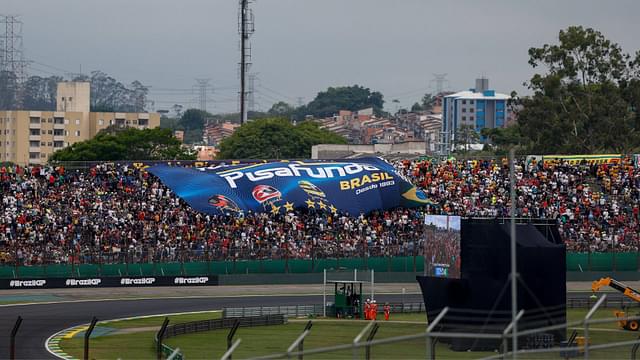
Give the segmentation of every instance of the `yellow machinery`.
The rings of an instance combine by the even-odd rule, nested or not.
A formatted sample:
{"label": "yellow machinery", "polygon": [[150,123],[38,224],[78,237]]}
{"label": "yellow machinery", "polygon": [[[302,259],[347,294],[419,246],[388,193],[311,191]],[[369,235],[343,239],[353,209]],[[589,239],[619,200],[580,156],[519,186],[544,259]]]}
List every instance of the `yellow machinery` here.
{"label": "yellow machinery", "polygon": [[[640,303],[640,294],[635,290],[616,280],[608,277],[592,282],[592,291],[597,292],[602,287],[609,286],[635,301]],[[627,330],[636,331],[640,328],[640,324],[638,320],[628,320],[626,312],[621,310],[618,310],[613,313],[618,319],[620,327]]]}

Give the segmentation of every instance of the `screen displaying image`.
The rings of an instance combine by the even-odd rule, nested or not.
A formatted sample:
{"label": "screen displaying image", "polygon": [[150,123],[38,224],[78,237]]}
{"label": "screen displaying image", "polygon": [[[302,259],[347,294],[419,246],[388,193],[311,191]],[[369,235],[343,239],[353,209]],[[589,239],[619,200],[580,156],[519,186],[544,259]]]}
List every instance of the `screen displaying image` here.
{"label": "screen displaying image", "polygon": [[436,215],[425,215],[426,234],[425,249],[425,269],[428,276],[456,278],[460,278],[460,268],[461,262],[460,258],[461,240],[460,232],[461,218],[458,216]]}

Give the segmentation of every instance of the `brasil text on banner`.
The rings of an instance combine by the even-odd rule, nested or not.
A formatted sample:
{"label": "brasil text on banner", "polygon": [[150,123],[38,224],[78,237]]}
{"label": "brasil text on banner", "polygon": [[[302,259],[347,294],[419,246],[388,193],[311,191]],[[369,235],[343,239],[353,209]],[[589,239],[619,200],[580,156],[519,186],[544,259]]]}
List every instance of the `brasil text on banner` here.
{"label": "brasil text on banner", "polygon": [[412,207],[430,203],[423,192],[401,177],[389,163],[377,158],[367,158],[350,161],[280,161],[247,165],[248,164],[198,169],[164,166],[154,166],[147,169],[193,208],[198,211],[210,214],[252,212],[268,212],[274,214],[283,214],[296,208],[303,208],[329,212],[345,212],[352,215],[401,206]]}

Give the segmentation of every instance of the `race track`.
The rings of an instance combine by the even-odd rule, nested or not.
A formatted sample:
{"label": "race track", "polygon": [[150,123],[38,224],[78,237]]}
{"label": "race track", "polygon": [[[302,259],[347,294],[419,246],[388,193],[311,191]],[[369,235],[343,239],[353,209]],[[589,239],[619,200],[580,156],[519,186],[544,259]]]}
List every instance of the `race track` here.
{"label": "race track", "polygon": [[[0,357],[9,358],[9,336],[14,323],[18,315],[24,319],[17,336],[16,347],[16,357],[22,359],[55,359],[45,348],[45,340],[54,333],[65,328],[90,322],[92,316],[96,316],[99,320],[105,320],[135,316],[194,311],[211,310],[219,310],[225,307],[265,306],[310,304],[322,304],[322,295],[312,295],[280,296],[268,296],[167,298],[132,300],[87,301],[41,304],[0,306],[0,313]],[[376,299],[381,302],[400,302],[403,295],[397,294],[376,294]],[[408,294],[403,297],[406,302],[422,302],[421,294]]]}

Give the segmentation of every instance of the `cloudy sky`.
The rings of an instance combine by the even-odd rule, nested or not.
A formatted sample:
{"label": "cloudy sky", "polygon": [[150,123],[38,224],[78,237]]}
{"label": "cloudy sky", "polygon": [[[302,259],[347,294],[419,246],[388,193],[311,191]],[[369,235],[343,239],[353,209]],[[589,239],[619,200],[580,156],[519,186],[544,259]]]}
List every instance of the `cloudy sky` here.
{"label": "cloudy sky", "polygon": [[[306,103],[319,91],[331,86],[358,84],[383,92],[388,105],[392,99],[399,99],[402,105],[409,105],[419,99],[423,93],[434,91],[433,73],[447,73],[447,89],[460,90],[472,87],[476,77],[483,75],[489,78],[491,87],[500,92],[525,91],[521,84],[533,74],[527,62],[527,48],[555,41],[558,30],[571,25],[595,27],[630,53],[640,49],[639,23],[640,0],[541,0],[537,1],[485,0],[434,1],[428,0],[257,0],[251,4],[255,17],[256,32],[251,39],[253,62],[251,71],[257,73],[256,106],[267,110],[277,99],[296,104],[299,96]],[[164,109],[175,103],[196,106],[196,94],[192,90],[196,78],[208,78],[214,90],[206,107],[213,112],[235,111],[237,107],[239,42],[237,31],[237,0],[0,0],[0,13],[21,15],[25,54],[31,62],[29,73],[43,75],[102,70],[124,82],[138,80],[150,86],[156,109]]]}

